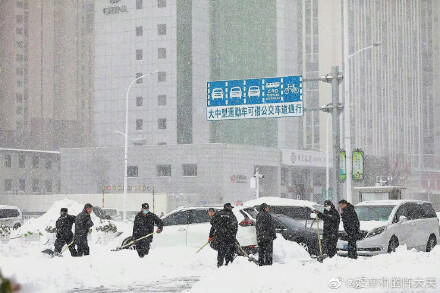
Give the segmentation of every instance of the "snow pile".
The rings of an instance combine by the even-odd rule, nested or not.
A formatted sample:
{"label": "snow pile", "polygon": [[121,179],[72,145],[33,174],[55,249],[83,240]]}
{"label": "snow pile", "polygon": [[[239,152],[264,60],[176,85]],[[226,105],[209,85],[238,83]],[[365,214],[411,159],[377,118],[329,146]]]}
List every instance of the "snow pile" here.
{"label": "snow pile", "polygon": [[[10,237],[12,238],[24,235],[27,240],[39,240],[50,245],[52,245],[55,239],[55,230],[56,220],[60,217],[60,208],[67,208],[69,214],[77,216],[83,209],[84,205],[69,199],[65,199],[54,202],[47,212],[40,217],[31,219],[25,222],[23,226],[11,233]],[[100,220],[92,211],[91,216],[94,226],[92,229],[92,236],[88,238],[91,243],[107,243],[117,235],[114,231],[126,230],[125,224],[107,220]],[[112,226],[113,229],[104,229]],[[107,233],[106,230],[112,230]],[[74,231],[74,225],[72,230]]]}
{"label": "snow pile", "polygon": [[[315,261],[303,262],[296,260],[292,260],[283,264],[276,263],[272,266],[261,267],[253,266],[233,266],[226,268],[222,268],[205,277],[195,284],[190,292],[195,293],[207,292],[208,287],[210,293],[231,292],[249,293],[268,292],[278,293],[287,292],[360,292],[359,288],[363,292],[412,292],[409,284],[416,284],[417,280],[422,280],[423,284],[419,292],[440,292],[440,280],[438,272],[438,264],[440,260],[440,247],[436,247],[431,253],[419,252],[412,250],[407,250],[405,246],[397,248],[396,253],[380,255],[375,257],[361,258],[356,260],[340,257],[335,257],[331,259],[325,259],[323,263]],[[435,283],[435,288],[428,287],[428,282]],[[212,284],[221,284],[221,286],[212,286]]]}
{"label": "snow pile", "polygon": [[274,246],[273,261],[276,263],[286,263],[297,259],[305,260],[310,259],[309,253],[302,247],[298,243],[286,240],[282,237],[278,237],[274,242]]}
{"label": "snow pile", "polygon": [[261,198],[250,200],[248,201],[243,203],[243,206],[252,207],[258,206],[264,203],[268,204],[270,206],[292,206],[309,207],[314,208],[314,206],[318,204],[316,203],[311,201],[303,200],[298,200],[285,198],[275,197],[259,197]]}
{"label": "snow pile", "polygon": [[[82,211],[84,206],[75,201],[67,199],[54,202],[47,212],[40,217],[31,219],[25,222],[24,225],[15,231],[15,235],[22,235],[30,231],[34,233],[37,232],[45,233],[46,227],[55,227],[56,220],[60,217],[60,208],[68,208],[68,213],[72,215],[77,215]],[[92,213],[91,217],[93,222],[98,222],[99,219]]]}

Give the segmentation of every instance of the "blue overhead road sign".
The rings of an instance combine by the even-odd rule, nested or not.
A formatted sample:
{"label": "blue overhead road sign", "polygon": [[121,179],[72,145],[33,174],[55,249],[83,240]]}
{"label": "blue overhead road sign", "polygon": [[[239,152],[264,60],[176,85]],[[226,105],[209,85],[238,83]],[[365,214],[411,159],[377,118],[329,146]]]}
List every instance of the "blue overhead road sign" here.
{"label": "blue overhead road sign", "polygon": [[274,118],[303,116],[304,111],[302,93],[302,76],[287,76],[281,77],[239,80],[213,81],[207,83],[207,119],[214,121],[218,120],[237,119]]}

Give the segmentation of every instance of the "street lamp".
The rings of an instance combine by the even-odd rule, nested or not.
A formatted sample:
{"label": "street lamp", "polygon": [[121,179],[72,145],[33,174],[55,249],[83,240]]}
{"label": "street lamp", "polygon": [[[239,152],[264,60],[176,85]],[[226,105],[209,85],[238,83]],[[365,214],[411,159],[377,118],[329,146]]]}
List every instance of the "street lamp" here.
{"label": "street lamp", "polygon": [[128,164],[128,129],[129,131],[128,125],[129,103],[129,93],[131,88],[135,83],[135,82],[144,77],[159,72],[157,71],[152,71],[152,72],[144,74],[132,80],[128,86],[126,93],[126,105],[125,122],[124,145],[124,181],[123,188],[124,186],[123,193],[123,221],[126,221],[126,212],[127,214],[126,205],[127,207],[126,202],[128,186],[127,185],[128,178],[127,174]]}
{"label": "street lamp", "polygon": [[346,198],[348,202],[352,202],[352,156],[351,129],[350,96],[350,75],[349,62],[351,58],[362,52],[379,46],[382,42],[375,42],[370,45],[360,49],[356,51],[351,54],[348,54],[349,49],[349,45],[348,41],[349,39],[348,24],[348,1],[346,0],[344,2],[343,13],[344,29],[343,27],[344,39],[344,106],[344,143],[346,154]]}

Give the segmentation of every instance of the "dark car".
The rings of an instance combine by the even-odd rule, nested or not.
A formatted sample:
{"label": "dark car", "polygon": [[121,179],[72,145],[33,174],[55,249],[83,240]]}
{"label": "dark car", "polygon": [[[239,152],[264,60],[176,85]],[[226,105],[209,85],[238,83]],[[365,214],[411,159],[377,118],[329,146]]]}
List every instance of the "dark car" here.
{"label": "dark car", "polygon": [[[272,214],[275,224],[276,228],[276,232],[279,233],[287,240],[296,242],[303,247],[311,255],[319,255],[319,246],[318,241],[316,220],[311,218],[310,219],[310,214],[305,218],[292,218],[282,214]],[[322,233],[322,225],[320,222],[320,232]]]}

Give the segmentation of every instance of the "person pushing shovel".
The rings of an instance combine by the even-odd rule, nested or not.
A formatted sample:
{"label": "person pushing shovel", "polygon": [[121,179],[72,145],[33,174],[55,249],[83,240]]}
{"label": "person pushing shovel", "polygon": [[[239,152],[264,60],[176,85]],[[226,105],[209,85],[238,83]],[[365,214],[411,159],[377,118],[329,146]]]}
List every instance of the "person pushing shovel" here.
{"label": "person pushing shovel", "polygon": [[[133,232],[132,236],[136,243],[136,248],[138,255],[142,258],[149,253],[150,245],[153,239],[154,225],[158,227],[155,233],[160,233],[163,229],[163,222],[158,216],[153,213],[149,211],[149,203],[143,203],[141,211],[137,214],[134,221]],[[144,238],[137,241],[135,240],[143,237]],[[150,237],[145,237],[145,236],[152,234]]]}
{"label": "person pushing shovel", "polygon": [[314,211],[318,218],[324,221],[323,228],[323,242],[324,250],[329,257],[331,258],[336,255],[337,250],[336,249],[338,238],[339,227],[340,221],[340,216],[338,212],[333,204],[329,199],[324,202],[324,210],[325,211],[321,212],[317,210]]}
{"label": "person pushing shovel", "polygon": [[68,245],[69,250],[72,256],[76,256],[77,252],[73,243],[73,238],[72,227],[75,222],[75,216],[68,214],[68,208],[61,208],[60,212],[60,216],[56,222],[56,240],[54,245],[55,247],[54,251],[58,254],[61,254],[62,249],[65,244]]}

